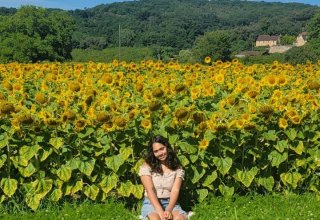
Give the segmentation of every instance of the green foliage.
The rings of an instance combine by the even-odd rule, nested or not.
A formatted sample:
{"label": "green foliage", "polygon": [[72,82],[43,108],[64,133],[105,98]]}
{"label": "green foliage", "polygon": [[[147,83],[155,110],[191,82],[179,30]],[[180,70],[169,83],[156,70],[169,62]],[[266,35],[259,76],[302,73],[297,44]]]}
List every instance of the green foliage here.
{"label": "green foliage", "polygon": [[[238,39],[244,41],[243,43],[235,42],[236,46],[235,50],[243,50],[242,46],[250,47],[252,43],[259,34],[282,34],[297,35],[303,28],[308,21],[316,12],[318,8],[308,5],[294,3],[288,4],[273,3],[246,1],[220,1],[190,0],[186,1],[172,0],[145,0],[143,1],[133,1],[102,5],[90,9],[70,11],[71,15],[75,18],[77,27],[74,36],[75,44],[77,48],[86,49],[86,48],[97,49],[97,45],[108,47],[116,47],[119,42],[119,24],[121,27],[121,41],[123,46],[133,46],[137,47],[154,45],[159,46],[176,48],[176,52],[191,48],[196,38],[203,35],[206,32],[221,29],[228,30],[232,29],[236,31]],[[96,42],[101,40],[101,44]]]}
{"label": "green foliage", "polygon": [[218,30],[217,31],[209,32],[206,33],[202,36],[196,39],[195,44],[192,50],[195,56],[201,60],[198,61],[203,61],[206,56],[210,56],[214,61],[217,60],[230,60],[231,50],[230,51],[231,44],[231,40],[230,31]]}
{"label": "green foliage", "polygon": [[308,62],[315,62],[318,60],[318,56],[316,52],[315,47],[312,48],[310,44],[309,45],[305,45],[301,47],[294,47],[286,52],[284,55],[284,61],[293,64],[304,64]]}
{"label": "green foliage", "polygon": [[[78,62],[85,62],[89,61],[102,62],[111,62],[115,59],[119,59],[119,48],[106,48],[108,49],[100,50],[94,50],[88,49],[84,50],[80,49],[74,49],[72,52],[73,61]],[[127,61],[127,62],[132,61],[138,61],[146,59],[153,59],[154,57],[154,51],[152,48],[148,48],[144,47],[143,48],[137,47],[121,47],[120,50],[120,60]]]}
{"label": "green foliage", "polygon": [[191,50],[182,50],[178,52],[180,53],[176,56],[176,58],[180,63],[193,63],[195,61],[194,56]]}
{"label": "green foliage", "polygon": [[313,16],[309,22],[307,27],[308,29],[308,41],[312,44],[319,44],[320,36],[320,12],[319,12]]}
{"label": "green foliage", "polygon": [[296,36],[285,34],[287,35],[281,36],[281,44],[284,45],[292,45],[295,41],[296,40]]}
{"label": "green foliage", "polygon": [[247,65],[252,64],[250,65],[259,63],[262,64],[270,64],[274,62],[275,61],[284,62],[284,58],[285,54],[276,53],[274,54],[263,55],[257,56],[248,56],[244,58],[241,58],[241,62],[242,62]]}
{"label": "green foliage", "polygon": [[0,20],[0,32],[2,33],[0,39],[0,62],[10,62],[14,61],[25,62],[32,62],[48,60],[53,61],[62,61],[71,58],[72,42],[73,21],[66,12],[60,11],[49,11],[46,9],[29,6],[23,6],[14,14],[5,18],[7,19]]}

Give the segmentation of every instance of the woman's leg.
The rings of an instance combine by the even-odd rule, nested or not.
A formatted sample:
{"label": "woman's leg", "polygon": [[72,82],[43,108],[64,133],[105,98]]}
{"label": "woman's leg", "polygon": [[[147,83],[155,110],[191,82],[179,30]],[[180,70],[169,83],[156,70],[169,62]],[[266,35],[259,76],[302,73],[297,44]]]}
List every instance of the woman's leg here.
{"label": "woman's leg", "polygon": [[173,220],[185,220],[188,218],[183,214],[179,214],[181,213],[177,210],[176,210],[172,212],[173,218]]}
{"label": "woman's leg", "polygon": [[160,215],[154,212],[150,214],[149,213],[148,218],[150,220],[161,220],[160,216],[158,216]]}

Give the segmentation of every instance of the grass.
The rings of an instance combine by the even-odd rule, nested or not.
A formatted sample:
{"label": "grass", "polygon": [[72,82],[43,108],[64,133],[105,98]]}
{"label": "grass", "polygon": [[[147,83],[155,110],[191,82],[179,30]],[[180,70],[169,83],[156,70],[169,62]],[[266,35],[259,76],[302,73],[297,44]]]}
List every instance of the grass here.
{"label": "grass", "polygon": [[[205,201],[194,206],[192,211],[195,213],[190,220],[212,220],[216,219],[237,220],[261,220],[259,219],[272,220],[280,219],[289,220],[313,220],[320,219],[320,201],[314,194],[292,195],[278,195],[269,195],[263,196],[259,195],[249,196],[236,196],[227,200],[223,198],[212,196]],[[5,206],[1,206],[0,211],[0,219],[3,220],[59,220],[71,220],[75,219],[84,220],[110,220],[123,219],[131,220],[138,219],[139,210],[130,210],[125,207],[125,204],[114,200],[108,200],[108,202],[102,204],[98,204],[88,201],[82,202],[81,204],[66,202],[62,205],[52,204],[42,206],[36,213],[26,209],[11,209]],[[141,207],[139,203],[136,207]]]}
{"label": "grass", "polygon": [[18,211],[12,212],[3,208],[0,208],[0,219],[3,220],[75,220],[73,219],[82,220],[115,220],[119,219],[124,220],[130,220],[137,219],[138,213],[136,212],[132,212],[125,208],[124,204],[117,202],[113,200],[109,200],[108,202],[101,204],[97,204],[87,201],[80,204],[73,203],[67,202],[62,206],[51,204],[44,208],[40,208],[37,212],[32,212],[28,210],[17,212]]}
{"label": "grass", "polygon": [[296,219],[303,220],[313,220],[320,219],[320,202],[314,194],[294,195],[290,195],[269,195],[265,196],[259,195],[252,196],[234,197],[228,200],[221,198],[212,197],[212,198],[203,203],[196,205],[194,209],[195,215],[191,217],[191,220],[211,220],[215,219],[238,220],[256,220],[260,219],[271,220],[281,219],[288,220],[292,220]]}

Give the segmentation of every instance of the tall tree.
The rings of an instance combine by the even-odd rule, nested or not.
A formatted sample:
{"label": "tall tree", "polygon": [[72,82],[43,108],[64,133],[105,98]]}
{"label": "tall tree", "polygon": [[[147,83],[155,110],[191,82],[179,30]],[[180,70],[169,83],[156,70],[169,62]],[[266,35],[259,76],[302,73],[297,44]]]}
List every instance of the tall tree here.
{"label": "tall tree", "polygon": [[71,58],[72,44],[72,34],[74,27],[74,21],[66,12],[54,10],[53,12],[46,9],[33,6],[23,6],[14,15],[6,17],[6,19],[0,20],[0,62],[7,62],[15,61],[24,62],[33,62],[46,60],[53,61],[63,61]]}
{"label": "tall tree", "polygon": [[320,12],[316,14],[312,17],[312,18],[308,24],[308,41],[312,43],[313,44],[319,44],[320,47]]}
{"label": "tall tree", "polygon": [[213,60],[217,60],[219,59],[224,61],[230,59],[231,51],[231,41],[232,37],[231,36],[230,31],[222,30],[218,30],[216,31],[208,32],[206,33],[202,36],[196,39],[195,44],[193,48],[193,53],[195,57],[200,59],[200,61],[203,61],[206,56],[210,56]]}

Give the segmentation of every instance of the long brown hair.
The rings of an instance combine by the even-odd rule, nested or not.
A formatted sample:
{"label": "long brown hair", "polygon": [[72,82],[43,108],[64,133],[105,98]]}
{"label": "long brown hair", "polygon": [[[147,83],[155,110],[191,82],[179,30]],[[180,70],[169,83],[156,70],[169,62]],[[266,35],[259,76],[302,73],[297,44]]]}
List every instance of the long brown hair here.
{"label": "long brown hair", "polygon": [[170,170],[175,170],[181,167],[181,164],[179,160],[167,139],[160,135],[156,136],[152,137],[148,144],[147,153],[145,157],[145,160],[147,164],[151,167],[152,172],[163,174],[163,171],[161,167],[161,163],[159,159],[155,157],[153,150],[153,144],[156,143],[160,143],[167,147],[167,155],[166,164]]}

